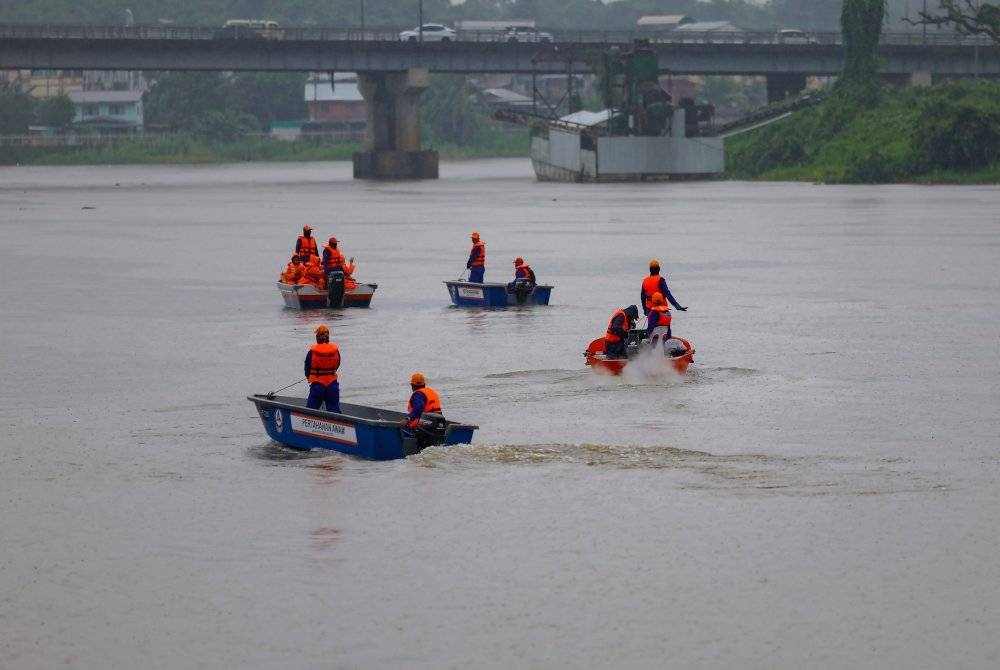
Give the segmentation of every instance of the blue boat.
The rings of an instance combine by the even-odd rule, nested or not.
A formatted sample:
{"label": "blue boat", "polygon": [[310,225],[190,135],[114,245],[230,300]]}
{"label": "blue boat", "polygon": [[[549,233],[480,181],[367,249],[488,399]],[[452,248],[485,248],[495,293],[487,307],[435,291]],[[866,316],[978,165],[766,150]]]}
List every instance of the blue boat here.
{"label": "blue boat", "polygon": [[453,304],[460,306],[485,307],[501,307],[523,305],[548,305],[552,289],[551,285],[527,284],[515,283],[512,291],[508,284],[500,283],[477,283],[458,280],[444,282],[447,286]]}
{"label": "blue boat", "polygon": [[478,426],[445,420],[440,414],[425,414],[422,418],[417,438],[403,439],[400,424],[406,413],[359,405],[341,403],[341,414],[307,408],[305,398],[256,394],[246,397],[255,405],[267,433],[274,441],[290,447],[307,450],[326,449],[374,460],[398,459],[418,452],[427,446],[440,445],[469,444]]}

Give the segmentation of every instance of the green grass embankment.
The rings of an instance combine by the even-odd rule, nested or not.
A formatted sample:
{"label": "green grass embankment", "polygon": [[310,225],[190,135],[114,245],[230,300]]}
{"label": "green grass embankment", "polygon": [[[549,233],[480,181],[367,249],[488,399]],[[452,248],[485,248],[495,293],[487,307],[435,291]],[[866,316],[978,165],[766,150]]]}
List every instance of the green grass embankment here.
{"label": "green grass embankment", "polygon": [[986,81],[960,81],[927,88],[875,88],[865,97],[834,91],[825,103],[764,127],[726,140],[727,172],[732,178],[807,181],[834,183],[1000,183],[1000,84]]}
{"label": "green grass embankment", "polygon": [[[108,164],[202,164],[257,161],[350,161],[354,152],[363,150],[361,143],[334,143],[303,140],[291,142],[267,138],[246,139],[228,143],[215,143],[193,136],[174,136],[156,140],[122,141],[95,147],[56,147],[0,146],[0,165],[85,165]],[[527,130],[518,132],[486,128],[474,144],[464,146],[435,142],[431,137],[423,143],[426,148],[438,149],[442,159],[464,159],[494,157],[527,157],[530,151]]]}

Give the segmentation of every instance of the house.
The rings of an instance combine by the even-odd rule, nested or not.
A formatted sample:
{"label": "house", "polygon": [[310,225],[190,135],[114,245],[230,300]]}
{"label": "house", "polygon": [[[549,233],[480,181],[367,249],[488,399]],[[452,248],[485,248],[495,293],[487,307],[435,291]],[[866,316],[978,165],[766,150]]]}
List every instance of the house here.
{"label": "house", "polygon": [[693,17],[686,15],[649,15],[640,17],[637,22],[638,29],[645,31],[659,31],[672,30],[680,26],[697,22]]}
{"label": "house", "polygon": [[531,97],[521,94],[506,88],[488,88],[481,91],[483,99],[493,112],[499,109],[524,109],[529,110],[534,106],[534,102]]}
{"label": "house", "polygon": [[707,21],[705,22],[692,22],[677,26],[674,30],[675,33],[683,34],[688,33],[739,34],[746,32],[743,29],[727,21]]}
{"label": "house", "polygon": [[305,84],[304,96],[309,118],[302,128],[303,132],[311,132],[334,130],[365,130],[367,123],[367,106],[359,89],[357,74],[352,72],[333,73],[332,81],[329,75],[317,74],[312,75]]}
{"label": "house", "polygon": [[76,129],[91,129],[101,133],[142,133],[144,124],[143,97],[142,91],[108,91],[75,91],[68,94],[77,110],[71,126]]}

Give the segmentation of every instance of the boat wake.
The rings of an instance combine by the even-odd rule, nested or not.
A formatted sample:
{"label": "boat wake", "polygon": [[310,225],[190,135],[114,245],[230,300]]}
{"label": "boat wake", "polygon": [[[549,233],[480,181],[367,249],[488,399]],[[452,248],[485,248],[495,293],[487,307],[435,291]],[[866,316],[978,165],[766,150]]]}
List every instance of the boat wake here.
{"label": "boat wake", "polygon": [[793,457],[758,454],[717,455],[707,452],[663,446],[657,447],[587,443],[579,444],[498,445],[477,444],[428,449],[408,460],[421,467],[463,469],[485,463],[513,466],[564,464],[630,470],[672,470],[689,476],[676,483],[682,489],[741,495],[777,495],[800,496],[838,495],[880,495],[901,493],[945,491],[950,488],[929,474],[917,471],[911,462],[901,459],[861,459],[831,456],[811,456]]}

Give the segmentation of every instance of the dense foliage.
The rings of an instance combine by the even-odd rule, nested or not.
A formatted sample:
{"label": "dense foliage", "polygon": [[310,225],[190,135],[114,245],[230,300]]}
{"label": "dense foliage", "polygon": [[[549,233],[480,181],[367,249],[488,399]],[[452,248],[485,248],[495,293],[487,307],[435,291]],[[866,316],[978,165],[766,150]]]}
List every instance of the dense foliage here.
{"label": "dense foliage", "polygon": [[16,82],[0,82],[0,134],[9,134],[18,135],[27,134],[29,126],[33,124],[62,128],[67,127],[71,122],[75,112],[73,104],[66,95],[44,99],[34,98]]}
{"label": "dense foliage", "polygon": [[926,88],[910,87],[883,91],[876,104],[868,105],[835,94],[823,105],[727,141],[728,169],[736,177],[779,179],[805,179],[828,182],[861,183],[971,178],[980,173],[984,181],[993,181],[1000,172],[1000,83],[968,80]]}
{"label": "dense foliage", "polygon": [[961,34],[972,35],[983,34],[1000,44],[1000,4],[975,0],[938,0],[939,6],[936,12],[921,12],[921,23],[931,25],[952,27]]}
{"label": "dense foliage", "polygon": [[885,0],[843,0],[841,19],[841,27],[845,56],[845,62],[841,79],[848,82],[863,82],[871,80],[876,76],[878,68],[878,46],[886,11]]}

